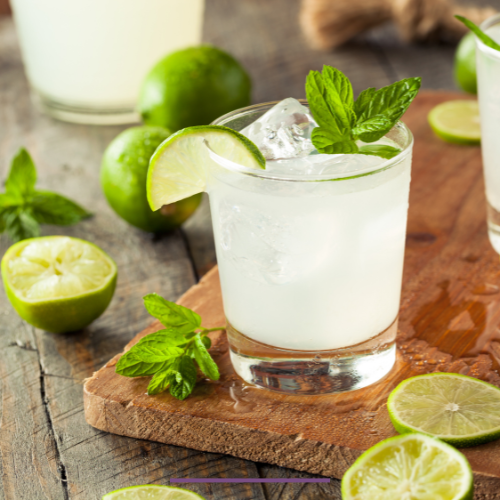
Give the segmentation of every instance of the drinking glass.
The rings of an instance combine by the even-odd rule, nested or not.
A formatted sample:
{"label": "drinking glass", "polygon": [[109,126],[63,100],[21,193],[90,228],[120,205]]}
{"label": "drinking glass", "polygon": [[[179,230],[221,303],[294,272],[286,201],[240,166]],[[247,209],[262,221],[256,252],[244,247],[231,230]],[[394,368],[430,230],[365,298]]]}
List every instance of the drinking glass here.
{"label": "drinking glass", "polygon": [[[500,254],[500,142],[499,138],[500,130],[500,52],[487,46],[476,37],[476,57],[481,128],[481,142],[487,203],[487,214],[489,238],[495,250]],[[496,15],[484,22],[481,27],[486,33],[500,43],[500,15]]]}
{"label": "drinking glass", "polygon": [[146,74],[157,61],[170,52],[188,46],[200,43],[203,16],[204,0],[11,0],[13,12],[21,47],[27,76],[31,85],[33,100],[42,111],[59,119],[74,122],[100,124],[125,123],[137,121],[138,117],[134,109],[140,86]]}
{"label": "drinking glass", "polygon": [[[348,155],[336,174],[304,175],[294,172],[285,174],[246,168],[218,156],[205,144],[212,161],[208,170],[207,190],[209,194],[231,360],[238,375],[250,383],[287,394],[321,394],[348,391],[372,384],[390,371],[395,361],[395,346],[401,290],[413,139],[408,128],[400,121],[386,137],[402,149],[394,159],[380,161],[376,167],[349,168],[359,155]],[[273,107],[275,103],[266,103],[235,111],[213,122],[240,131]]]}

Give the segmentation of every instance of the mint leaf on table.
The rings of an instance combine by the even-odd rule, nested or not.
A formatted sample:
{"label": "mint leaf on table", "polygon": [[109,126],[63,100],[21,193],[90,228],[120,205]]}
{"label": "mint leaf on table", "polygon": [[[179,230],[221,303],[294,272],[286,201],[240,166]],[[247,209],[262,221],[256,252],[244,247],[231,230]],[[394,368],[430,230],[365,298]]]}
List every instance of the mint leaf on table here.
{"label": "mint leaf on table", "polygon": [[5,184],[6,190],[6,194],[11,196],[18,201],[28,201],[30,196],[33,194],[37,178],[36,168],[28,152],[23,148],[21,148],[12,160],[10,171]]}
{"label": "mint leaf on table", "polygon": [[6,192],[0,194],[0,233],[7,232],[13,243],[25,239],[40,236],[39,224],[43,223],[61,225],[71,225],[92,215],[74,202],[58,194],[47,191],[37,191],[35,187],[37,179],[36,169],[32,159],[25,149],[21,148],[12,160],[10,170],[5,184]]}
{"label": "mint leaf on table", "polygon": [[[375,142],[388,133],[404,113],[416,95],[421,85],[421,78],[408,78],[377,90],[373,88],[369,88],[360,93],[356,101],[353,100],[352,86],[346,76],[340,70],[324,65],[322,73],[315,71],[311,71],[306,80],[306,94],[311,112],[319,126],[312,131],[311,139],[318,152],[328,154],[375,154],[376,149],[360,148],[355,141]],[[387,151],[379,150],[386,155]]]}
{"label": "mint leaf on table", "polygon": [[216,364],[210,355],[204,344],[200,334],[197,334],[194,338],[194,356],[197,363],[201,370],[209,379],[214,380],[219,380],[220,374],[218,368]]}
{"label": "mint leaf on table", "polygon": [[31,207],[33,211],[33,215],[38,223],[58,225],[71,225],[76,223],[83,219],[92,215],[79,205],[71,200],[59,194],[48,192],[36,191],[31,202]]}
{"label": "mint leaf on table", "polygon": [[166,328],[175,328],[182,333],[190,333],[201,326],[201,317],[193,311],[187,308],[166,300],[155,293],[144,296],[143,300],[146,308],[151,315],[159,320]]}
{"label": "mint leaf on table", "polygon": [[183,400],[191,393],[195,386],[197,378],[196,364],[203,374],[212,380],[218,380],[220,376],[217,365],[211,356],[208,350],[211,346],[211,340],[207,335],[212,331],[224,330],[226,326],[207,329],[201,326],[201,317],[190,309],[168,301],[156,294],[149,294],[144,297],[144,304],[149,313],[162,322],[167,328],[145,336],[120,357],[115,369],[116,373],[129,377],[153,376],[148,386],[148,395],[158,394],[168,389],[171,395],[178,399]]}
{"label": "mint leaf on table", "polygon": [[482,31],[480,27],[468,19],[464,17],[459,15],[455,15],[455,18],[462,22],[466,26],[487,46],[500,52],[500,45],[495,41],[488,35]]}

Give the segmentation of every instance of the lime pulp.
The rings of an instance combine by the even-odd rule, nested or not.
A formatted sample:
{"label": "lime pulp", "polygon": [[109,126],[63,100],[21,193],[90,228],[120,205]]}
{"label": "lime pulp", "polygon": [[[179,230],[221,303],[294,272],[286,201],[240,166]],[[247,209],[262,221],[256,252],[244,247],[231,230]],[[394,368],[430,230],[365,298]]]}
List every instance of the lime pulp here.
{"label": "lime pulp", "polygon": [[119,489],[102,496],[102,500],[205,500],[203,497],[189,490],[170,486],[154,485],[144,485],[140,486],[135,486]]}

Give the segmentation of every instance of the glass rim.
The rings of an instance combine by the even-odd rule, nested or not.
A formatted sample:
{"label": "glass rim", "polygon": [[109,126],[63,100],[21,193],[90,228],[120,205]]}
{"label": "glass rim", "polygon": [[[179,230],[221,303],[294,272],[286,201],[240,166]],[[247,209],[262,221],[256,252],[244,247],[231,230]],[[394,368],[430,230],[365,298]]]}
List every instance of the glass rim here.
{"label": "glass rim", "polygon": [[[484,42],[475,35],[476,43],[480,50],[486,53],[490,56],[496,59],[500,60],[500,52],[484,44]],[[485,31],[489,28],[498,24],[500,24],[500,12],[483,21],[480,26],[481,30]]]}
{"label": "glass rim", "polygon": [[[398,155],[391,159],[386,160],[377,165],[358,169],[347,173],[331,174],[298,175],[287,173],[267,173],[265,169],[257,169],[249,168],[222,157],[213,151],[205,140],[205,144],[209,157],[219,165],[228,170],[245,175],[270,180],[290,182],[303,182],[336,181],[352,179],[375,174],[388,169],[403,161],[411,152],[414,140],[411,131],[402,121],[398,121],[393,128],[400,128],[405,135],[405,143],[402,147],[402,151]],[[230,120],[250,114],[258,110],[267,110],[282,101],[270,101],[272,102],[261,103],[238,109],[228,113],[218,118],[211,123],[213,125],[226,125]],[[307,100],[303,99],[297,99],[302,104],[308,106]]]}

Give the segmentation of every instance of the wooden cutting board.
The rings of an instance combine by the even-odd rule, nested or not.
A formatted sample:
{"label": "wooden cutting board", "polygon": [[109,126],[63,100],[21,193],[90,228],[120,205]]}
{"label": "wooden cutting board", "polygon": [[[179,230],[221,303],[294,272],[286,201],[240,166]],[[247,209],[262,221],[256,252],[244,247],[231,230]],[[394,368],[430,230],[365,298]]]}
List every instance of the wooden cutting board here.
{"label": "wooden cutting board", "polygon": [[[214,334],[212,352],[223,373],[219,382],[201,381],[189,398],[181,402],[166,394],[149,397],[145,394],[149,378],[128,379],[115,374],[114,367],[121,354],[117,355],[86,382],[84,391],[86,420],[93,426],[112,433],[207,451],[229,454],[254,461],[266,462],[333,477],[340,478],[360,453],[385,438],[395,434],[387,413],[386,402],[389,392],[403,379],[426,372],[447,371],[471,375],[500,386],[500,263],[487,238],[484,191],[480,148],[447,144],[435,137],[428,126],[426,117],[431,108],[442,101],[464,96],[446,92],[422,92],[404,117],[415,137],[406,255],[398,339],[398,354],[396,366],[386,378],[374,385],[351,393],[312,397],[287,396],[247,386],[235,374],[230,364],[225,334]],[[500,498],[500,441],[464,450],[476,475],[476,498]],[[202,317],[206,328],[225,323],[217,268],[180,298],[179,303],[196,310]],[[160,328],[159,322],[135,336],[126,349],[148,334]]]}

